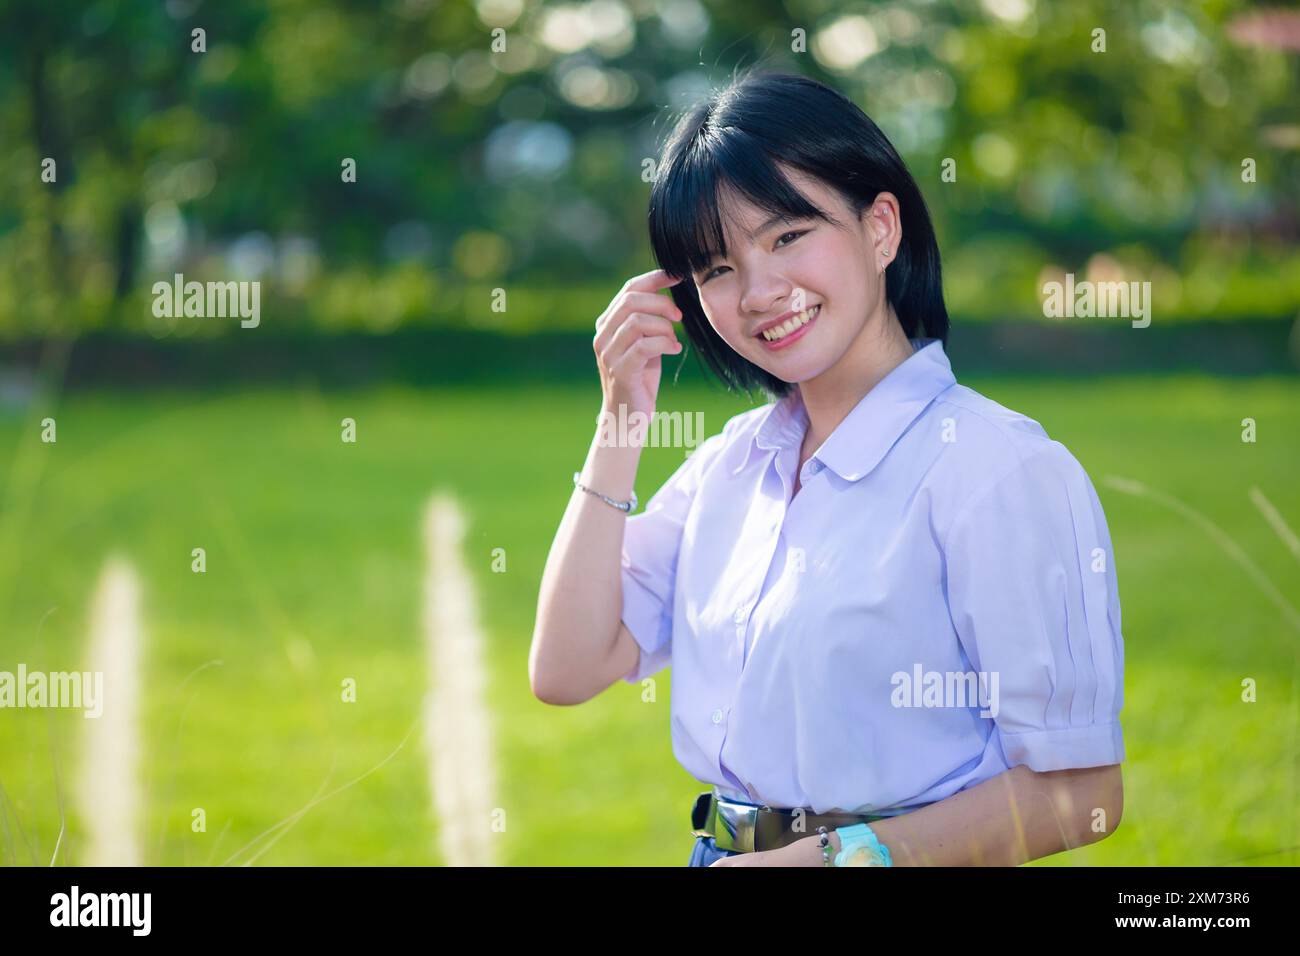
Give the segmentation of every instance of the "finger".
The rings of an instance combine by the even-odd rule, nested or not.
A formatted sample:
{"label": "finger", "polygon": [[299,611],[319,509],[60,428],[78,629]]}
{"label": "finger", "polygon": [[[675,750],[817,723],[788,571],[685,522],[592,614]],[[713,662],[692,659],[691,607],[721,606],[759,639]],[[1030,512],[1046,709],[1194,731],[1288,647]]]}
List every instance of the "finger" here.
{"label": "finger", "polygon": [[626,320],[613,334],[613,341],[628,340],[637,335],[666,335],[676,338],[676,326],[668,319],[662,316],[638,311],[630,313]]}
{"label": "finger", "polygon": [[675,285],[681,281],[683,277],[675,277],[661,269],[657,269],[633,277],[626,282],[622,291],[642,291],[653,292]]}
{"label": "finger", "polygon": [[671,298],[655,292],[630,292],[625,294],[625,307],[630,310],[661,315],[679,322],[683,314]]}
{"label": "finger", "polygon": [[646,336],[667,336],[676,340],[675,328],[670,321],[662,317],[643,313],[632,313],[618,328],[607,334],[607,347],[612,355],[619,355],[633,344],[638,338]]}
{"label": "finger", "polygon": [[[674,335],[672,321],[680,321],[680,313],[668,303],[672,310],[667,312],[661,304],[667,301],[661,296],[641,293],[644,298],[637,300],[647,305],[651,311],[639,310],[623,312],[623,306],[599,329],[595,337],[594,346],[598,352],[608,345],[620,341],[626,341],[629,335],[638,334],[665,334]],[[630,327],[634,328],[631,332],[623,331]]]}
{"label": "finger", "polygon": [[666,354],[677,354],[682,349],[679,341],[667,336],[641,337],[620,353],[610,353],[610,358],[606,363],[610,376],[616,380],[627,381],[644,370],[648,363],[657,357]]}
{"label": "finger", "polygon": [[[629,293],[648,293],[657,295],[660,290],[673,286],[681,282],[684,277],[675,277],[660,268],[631,278],[627,280],[611,305],[596,321],[595,325],[598,330],[601,326],[602,320],[606,319],[615,310],[617,301],[620,297]],[[666,298],[659,295],[660,299]]]}
{"label": "finger", "polygon": [[616,329],[631,312],[641,312],[660,315],[677,322],[682,321],[683,313],[670,298],[656,293],[638,292],[621,292],[611,303],[609,307],[596,322],[597,338],[601,339],[604,333]]}
{"label": "finger", "polygon": [[611,375],[616,378],[641,372],[654,357],[666,354],[678,354],[682,348],[681,344],[675,337],[665,336],[649,336],[638,339],[609,366]]}

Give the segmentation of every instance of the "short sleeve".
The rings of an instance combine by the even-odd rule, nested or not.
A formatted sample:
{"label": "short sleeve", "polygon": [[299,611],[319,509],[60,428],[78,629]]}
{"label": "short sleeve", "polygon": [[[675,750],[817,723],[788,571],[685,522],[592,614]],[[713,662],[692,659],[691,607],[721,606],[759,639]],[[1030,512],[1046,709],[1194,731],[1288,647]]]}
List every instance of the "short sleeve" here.
{"label": "short sleeve", "polygon": [[953,521],[944,543],[947,596],[954,626],[973,668],[988,674],[992,715],[1008,766],[1025,765],[1038,772],[1118,764],[1125,758],[1119,715],[1123,704],[1123,645],[1119,599],[1110,536],[1100,502],[1084,469],[1062,444],[1053,440],[974,496]]}
{"label": "short sleeve", "polygon": [[684,527],[698,488],[710,462],[719,455],[726,440],[727,428],[724,432],[706,439],[649,500],[644,511],[628,518],[625,525],[621,564],[623,606],[621,618],[641,650],[637,664],[622,679],[634,684],[670,664],[674,589],[678,553]]}

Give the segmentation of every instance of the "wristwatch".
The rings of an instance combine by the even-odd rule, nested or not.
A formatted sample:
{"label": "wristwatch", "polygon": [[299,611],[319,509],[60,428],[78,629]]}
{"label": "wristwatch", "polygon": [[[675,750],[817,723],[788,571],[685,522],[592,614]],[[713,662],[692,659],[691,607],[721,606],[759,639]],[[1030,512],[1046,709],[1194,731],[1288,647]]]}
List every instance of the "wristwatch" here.
{"label": "wristwatch", "polygon": [[861,823],[836,829],[841,841],[841,849],[835,858],[834,865],[839,867],[850,866],[893,866],[892,859],[888,848],[880,842],[874,831],[865,823]]}

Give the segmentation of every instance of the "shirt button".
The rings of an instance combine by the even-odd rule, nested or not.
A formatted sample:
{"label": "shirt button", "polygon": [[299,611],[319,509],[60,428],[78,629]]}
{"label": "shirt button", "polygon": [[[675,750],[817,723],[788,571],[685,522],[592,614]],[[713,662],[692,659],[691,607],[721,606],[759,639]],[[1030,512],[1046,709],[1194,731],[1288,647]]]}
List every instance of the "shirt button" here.
{"label": "shirt button", "polygon": [[712,722],[715,724],[720,724],[723,717],[723,713],[721,709],[715,709],[711,716]]}
{"label": "shirt button", "polygon": [[744,623],[746,616],[745,606],[742,606],[737,608],[733,616],[734,623],[740,624]]}

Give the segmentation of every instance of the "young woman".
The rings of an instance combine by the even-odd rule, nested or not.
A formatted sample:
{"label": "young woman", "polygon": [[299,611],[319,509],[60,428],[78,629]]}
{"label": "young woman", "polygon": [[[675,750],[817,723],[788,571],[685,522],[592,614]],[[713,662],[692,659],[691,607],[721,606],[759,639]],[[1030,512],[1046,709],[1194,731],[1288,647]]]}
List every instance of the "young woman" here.
{"label": "young woman", "polygon": [[696,804],[691,865],[1012,865],[1101,839],[1114,830],[1121,813],[1123,639],[1111,540],[1094,487],[1077,460],[1036,422],[956,382],[944,349],[948,331],[937,244],[922,195],[895,150],[874,123],[845,96],[800,76],[752,72],[683,118],[667,144],[650,200],[649,233],[660,270],[630,279],[597,322],[594,343],[607,415],[654,412],[663,356],[680,353],[675,324],[728,388],[762,391],[775,401],[736,416],[692,453],[638,515],[629,517],[640,447],[605,442],[598,428],[545,567],[530,662],[533,693],[554,705],[584,702],[620,678],[636,684],[671,664],[671,727],[675,756],[693,776],[712,785]]}

